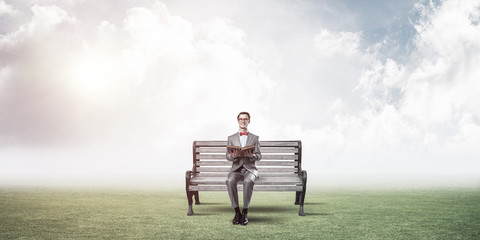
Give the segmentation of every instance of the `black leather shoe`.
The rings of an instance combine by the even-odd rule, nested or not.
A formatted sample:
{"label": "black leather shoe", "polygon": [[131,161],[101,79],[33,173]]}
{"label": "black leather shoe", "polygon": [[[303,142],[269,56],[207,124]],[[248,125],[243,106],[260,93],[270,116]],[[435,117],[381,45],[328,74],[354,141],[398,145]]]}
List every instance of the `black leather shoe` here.
{"label": "black leather shoe", "polygon": [[233,225],[237,225],[240,224],[241,219],[243,219],[242,216],[242,215],[239,210],[237,213],[236,211],[234,218],[233,217],[232,223]]}
{"label": "black leather shoe", "polygon": [[248,212],[248,209],[243,209],[242,212],[241,223],[242,225],[246,225],[248,224],[248,220],[247,216]]}

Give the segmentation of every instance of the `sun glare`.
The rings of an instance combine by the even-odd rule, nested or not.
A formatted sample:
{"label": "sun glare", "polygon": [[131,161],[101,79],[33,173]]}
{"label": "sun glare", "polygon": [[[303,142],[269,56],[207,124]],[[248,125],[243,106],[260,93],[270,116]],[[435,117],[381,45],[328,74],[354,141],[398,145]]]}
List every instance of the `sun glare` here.
{"label": "sun glare", "polygon": [[113,63],[106,58],[100,58],[96,57],[94,58],[84,59],[78,62],[71,67],[71,74],[70,78],[72,82],[72,86],[77,94],[81,96],[84,100],[98,102],[108,102],[113,98],[117,89],[117,83],[118,75]]}

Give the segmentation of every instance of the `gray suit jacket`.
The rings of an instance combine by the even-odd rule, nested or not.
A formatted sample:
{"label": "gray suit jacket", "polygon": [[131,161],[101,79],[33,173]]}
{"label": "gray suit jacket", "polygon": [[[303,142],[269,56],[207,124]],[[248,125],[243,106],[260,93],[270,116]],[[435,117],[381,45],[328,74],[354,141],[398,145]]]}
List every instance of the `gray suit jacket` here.
{"label": "gray suit jacket", "polygon": [[[252,173],[258,177],[258,170],[255,164],[255,161],[259,161],[262,157],[261,155],[259,137],[249,132],[248,131],[248,136],[246,146],[255,145],[255,150],[253,158],[245,157],[241,157],[234,159],[231,154],[227,151],[226,156],[227,160],[232,161],[232,166],[229,172],[232,172],[238,169],[242,166]],[[227,145],[236,146],[241,146],[240,142],[239,133],[236,133],[228,137]]]}

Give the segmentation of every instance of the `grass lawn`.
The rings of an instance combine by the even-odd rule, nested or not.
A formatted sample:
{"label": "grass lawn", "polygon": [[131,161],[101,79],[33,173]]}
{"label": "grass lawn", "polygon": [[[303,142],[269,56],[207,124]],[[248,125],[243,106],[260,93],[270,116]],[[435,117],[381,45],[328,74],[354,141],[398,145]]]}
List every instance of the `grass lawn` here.
{"label": "grass lawn", "polygon": [[305,217],[298,216],[298,206],[294,205],[294,192],[254,192],[249,215],[250,223],[246,226],[232,226],[231,221],[233,215],[226,192],[200,192],[201,205],[194,205],[195,216],[186,216],[187,203],[184,191],[126,190],[105,190],[26,188],[0,188],[0,239],[77,239],[81,238],[142,239],[334,239],[480,239],[480,189],[466,188],[451,189],[381,190],[320,190],[308,189],[306,198]]}

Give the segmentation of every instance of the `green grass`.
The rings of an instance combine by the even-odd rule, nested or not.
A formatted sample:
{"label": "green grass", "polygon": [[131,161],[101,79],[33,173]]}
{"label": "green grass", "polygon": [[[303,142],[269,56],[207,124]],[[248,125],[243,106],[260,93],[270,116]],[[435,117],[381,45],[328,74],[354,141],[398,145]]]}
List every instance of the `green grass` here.
{"label": "green grass", "polygon": [[464,189],[382,190],[309,190],[306,198],[305,217],[298,216],[298,206],[293,205],[294,193],[288,192],[255,192],[253,197],[249,214],[250,223],[246,226],[232,226],[231,221],[233,215],[226,192],[200,192],[201,205],[194,205],[195,216],[186,216],[187,206],[185,193],[181,191],[168,191],[94,190],[3,188],[0,192],[0,239],[80,239],[84,238],[107,239],[301,239],[480,239],[480,189]]}

